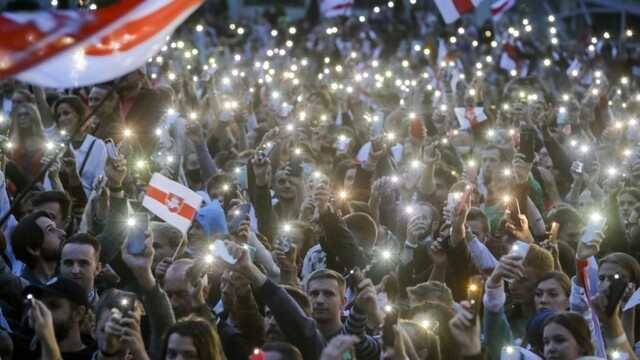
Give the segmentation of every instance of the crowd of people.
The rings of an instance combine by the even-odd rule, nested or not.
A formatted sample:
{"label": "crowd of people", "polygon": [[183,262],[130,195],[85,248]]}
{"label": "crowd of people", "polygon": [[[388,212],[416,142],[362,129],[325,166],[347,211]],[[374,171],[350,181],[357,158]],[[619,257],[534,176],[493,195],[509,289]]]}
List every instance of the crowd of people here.
{"label": "crowd of people", "polygon": [[[391,6],[377,7],[368,15],[334,19],[289,21],[271,11],[245,20],[230,20],[205,6],[177,30],[162,49],[142,67],[108,83],[73,89],[47,89],[9,79],[0,80],[2,127],[0,302],[0,359],[265,359],[269,360],[424,359],[635,359],[640,353],[640,324],[635,293],[640,277],[640,120],[634,117],[640,106],[640,46],[633,42],[633,29],[614,35],[592,26],[571,34],[553,14],[544,19],[527,19],[521,7],[499,21],[476,26],[465,17],[446,26],[433,6],[414,5],[404,13]],[[155,172],[186,186],[204,198],[186,234],[140,205]]]}

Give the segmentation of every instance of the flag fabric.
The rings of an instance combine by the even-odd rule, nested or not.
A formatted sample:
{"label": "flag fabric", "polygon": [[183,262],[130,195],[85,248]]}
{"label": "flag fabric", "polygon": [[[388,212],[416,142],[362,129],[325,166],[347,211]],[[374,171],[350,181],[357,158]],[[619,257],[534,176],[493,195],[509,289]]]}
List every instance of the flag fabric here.
{"label": "flag fabric", "polygon": [[510,37],[503,47],[503,51],[501,54],[499,61],[499,68],[508,71],[516,70],[519,76],[527,76],[529,69],[529,60],[521,58],[518,51],[522,51],[522,44],[518,41],[511,37]]}
{"label": "flag fabric", "polygon": [[114,79],[144,65],[146,60],[158,52],[175,28],[202,4],[205,0],[127,0],[94,10],[54,10],[27,12],[4,12],[0,14],[0,78],[11,77],[36,85],[59,88],[84,86]]}
{"label": "flag fabric", "polygon": [[435,0],[435,2],[446,24],[450,24],[460,18],[464,14],[473,11],[483,0]]}
{"label": "flag fabric", "polygon": [[455,107],[454,111],[460,125],[460,130],[464,130],[474,126],[486,120],[487,118],[483,107]]}
{"label": "flag fabric", "polygon": [[492,15],[492,18],[494,22],[498,22],[507,11],[512,8],[515,4],[515,0],[498,0],[490,6],[490,10]]}
{"label": "flag fabric", "polygon": [[331,18],[341,16],[351,16],[354,4],[354,0],[320,0],[320,11],[325,18]]}
{"label": "flag fabric", "polygon": [[167,178],[159,173],[155,173],[152,177],[146,190],[142,205],[157,216],[179,229],[185,234],[190,227],[191,223],[203,201],[202,197],[192,190],[181,184]]}

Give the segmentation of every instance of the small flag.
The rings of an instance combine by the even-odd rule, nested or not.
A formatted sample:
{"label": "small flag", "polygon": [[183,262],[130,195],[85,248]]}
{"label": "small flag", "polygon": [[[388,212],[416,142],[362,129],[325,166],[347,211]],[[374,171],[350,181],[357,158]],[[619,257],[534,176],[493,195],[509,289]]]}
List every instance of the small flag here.
{"label": "small flag", "polygon": [[459,19],[462,14],[473,11],[483,0],[434,0],[446,24],[450,24]]}
{"label": "small flag", "polygon": [[486,120],[487,118],[483,107],[456,107],[454,110],[460,125],[460,130],[464,130],[468,128],[472,127]]}
{"label": "small flag", "polygon": [[492,18],[494,22],[498,22],[507,11],[512,8],[515,4],[515,0],[498,0],[490,6],[490,10],[492,14]]}
{"label": "small flag", "polygon": [[354,4],[354,0],[320,0],[320,11],[324,17],[329,18],[341,16],[351,16]]}
{"label": "small flag", "polygon": [[202,203],[203,198],[195,192],[181,184],[171,180],[160,174],[155,173],[152,177],[143,200],[142,205],[160,218],[181,230],[185,235],[191,223]]}

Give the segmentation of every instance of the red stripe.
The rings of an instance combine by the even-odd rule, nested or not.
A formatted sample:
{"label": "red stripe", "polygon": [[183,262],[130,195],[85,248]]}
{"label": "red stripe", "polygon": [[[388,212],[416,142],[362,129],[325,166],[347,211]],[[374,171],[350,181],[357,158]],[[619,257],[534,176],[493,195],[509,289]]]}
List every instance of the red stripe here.
{"label": "red stripe", "polygon": [[474,10],[475,8],[471,0],[453,0],[453,4],[457,10],[459,14],[463,14]]}
{"label": "red stripe", "polygon": [[[169,194],[153,186],[147,186],[146,195],[157,201],[166,207],[165,202]],[[181,208],[178,212],[174,213],[185,218],[190,221],[196,216],[197,209],[184,202]]]}
{"label": "red stripe", "polygon": [[110,54],[124,52],[143,43],[151,38],[172,22],[179,15],[202,2],[202,0],[184,0],[182,1],[174,1],[162,8],[141,18],[130,21],[112,33],[100,39],[100,43],[84,48],[87,55],[99,56],[110,55]]}
{"label": "red stripe", "polygon": [[494,16],[499,13],[505,10],[505,8],[509,5],[509,1],[504,1],[500,6],[495,8],[492,6],[490,9],[491,12]]}

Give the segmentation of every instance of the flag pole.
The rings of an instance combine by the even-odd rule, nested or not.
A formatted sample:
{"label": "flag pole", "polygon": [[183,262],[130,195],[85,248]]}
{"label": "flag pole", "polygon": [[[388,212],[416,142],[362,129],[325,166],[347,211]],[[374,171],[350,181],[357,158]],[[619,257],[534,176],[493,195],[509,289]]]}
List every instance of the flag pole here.
{"label": "flag pole", "polygon": [[30,183],[22,189],[14,199],[10,207],[0,220],[0,226],[4,226],[11,215],[19,206],[26,195],[37,183],[39,179],[43,177],[54,162],[57,161],[58,157],[66,151],[75,135],[77,135],[84,125],[104,104],[115,92],[120,85],[120,78],[116,82],[106,95],[97,105],[73,130],[70,134],[67,140],[63,140],[63,145],[58,151],[38,172],[32,179]]}

